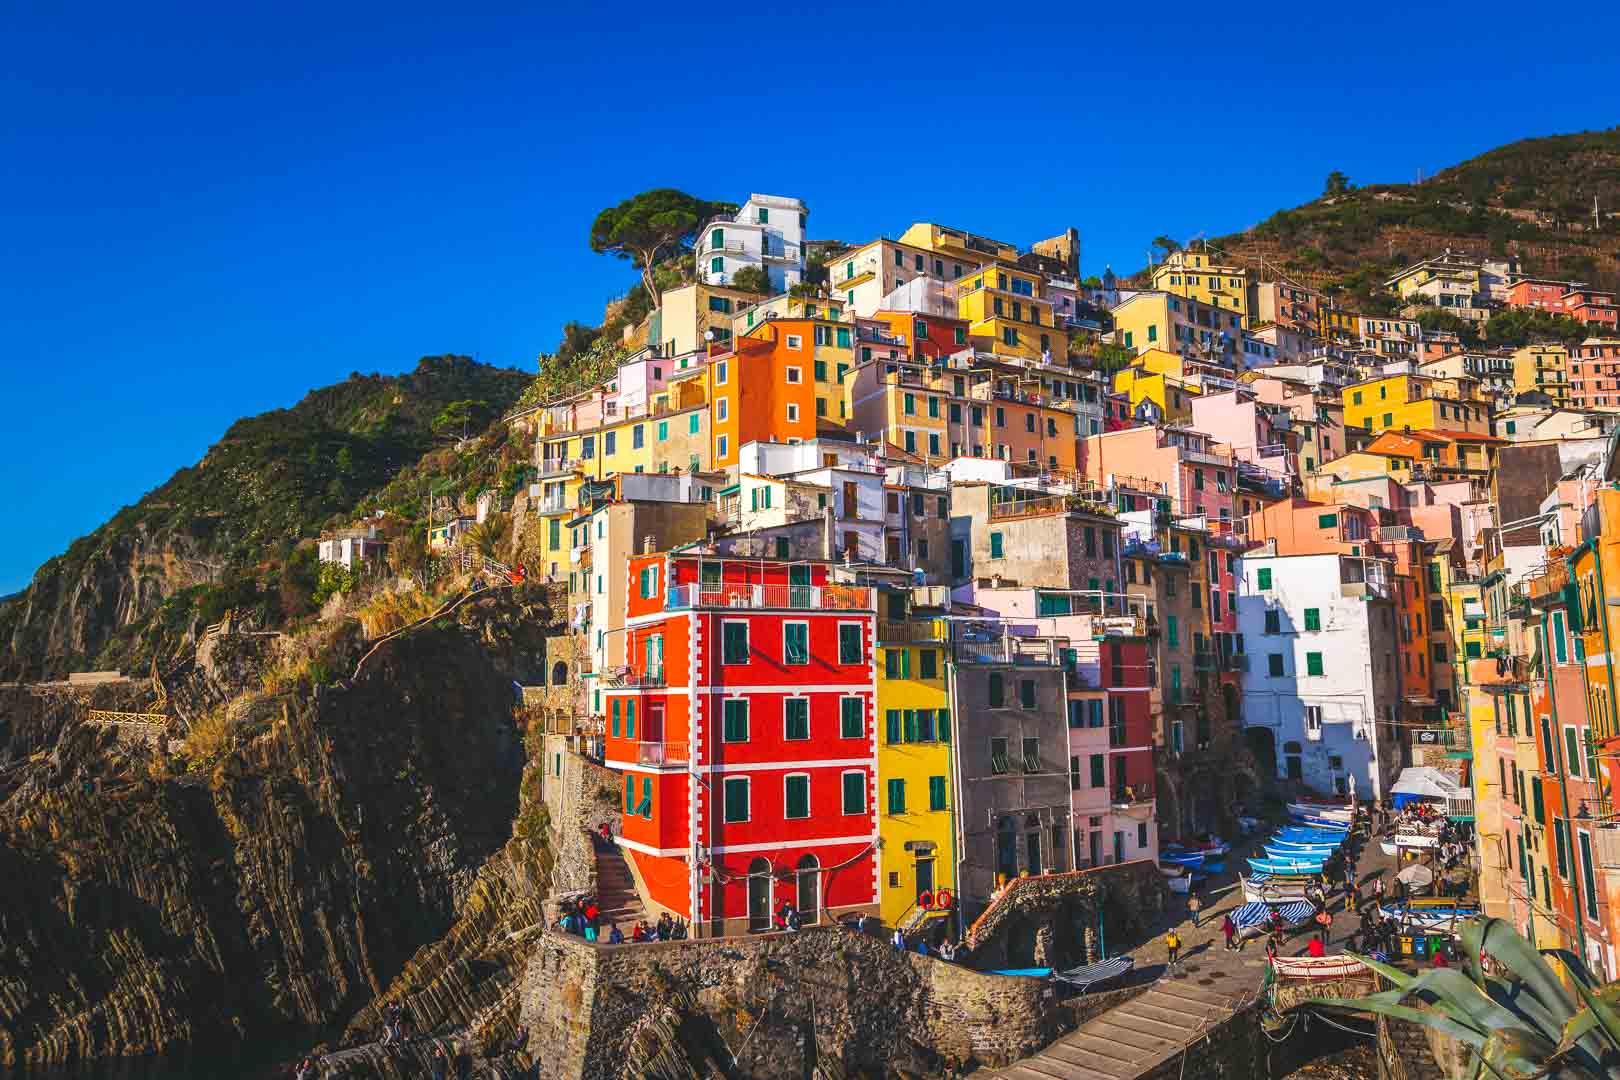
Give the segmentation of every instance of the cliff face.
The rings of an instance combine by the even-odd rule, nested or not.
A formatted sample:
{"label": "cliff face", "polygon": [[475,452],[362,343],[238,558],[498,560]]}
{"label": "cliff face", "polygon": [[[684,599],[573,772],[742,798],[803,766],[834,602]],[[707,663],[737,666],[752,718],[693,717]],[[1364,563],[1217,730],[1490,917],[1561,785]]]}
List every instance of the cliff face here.
{"label": "cliff face", "polygon": [[[229,751],[205,774],[168,775],[150,749],[78,720],[85,701],[58,690],[0,689],[0,1064],[51,1064],[199,1048],[284,1057],[335,1034],[418,956],[420,985],[448,985],[440,1013],[460,1021],[490,1000],[465,969],[490,927],[489,910],[523,906],[536,847],[511,839],[526,755],[512,723],[510,668],[495,659],[515,644],[510,627],[491,632],[450,627],[420,631],[383,646],[354,687],[290,692],[255,709]],[[95,691],[98,708],[138,708],[146,688],[122,684]]]}

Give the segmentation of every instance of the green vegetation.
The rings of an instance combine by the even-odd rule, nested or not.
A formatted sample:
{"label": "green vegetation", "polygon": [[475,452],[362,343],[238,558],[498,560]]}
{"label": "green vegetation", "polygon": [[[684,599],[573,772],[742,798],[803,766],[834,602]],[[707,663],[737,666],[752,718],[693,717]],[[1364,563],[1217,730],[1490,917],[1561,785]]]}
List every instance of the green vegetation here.
{"label": "green vegetation", "polygon": [[[1359,999],[1316,999],[1313,1003],[1367,1011],[1424,1025],[1464,1045],[1476,1066],[1470,1075],[1508,1079],[1542,1077],[1584,1080],[1613,1076],[1620,1063],[1620,1018],[1615,1011],[1620,983],[1601,989],[1579,958],[1563,950],[1549,950],[1567,976],[1563,981],[1539,952],[1501,919],[1489,918],[1459,929],[1463,968],[1434,968],[1415,976],[1366,958],[1362,960],[1393,985],[1392,989]],[[1489,971],[1481,964],[1480,957],[1490,958]]]}
{"label": "green vegetation", "polygon": [[1417,313],[1416,320],[1426,331],[1442,331],[1456,333],[1464,347],[1516,348],[1535,342],[1556,342],[1573,346],[1591,334],[1587,327],[1577,320],[1532,309],[1507,309],[1496,313],[1483,325],[1439,308],[1427,307]]}
{"label": "green vegetation", "polygon": [[600,212],[591,227],[589,241],[592,250],[600,254],[612,254],[633,262],[640,270],[643,285],[654,309],[659,305],[660,293],[653,270],[665,258],[685,251],[698,229],[715,216],[736,212],[735,204],[702,200],[678,190],[665,188],[642,192]]}
{"label": "green vegetation", "polygon": [[[237,421],[197,464],[186,468],[40,568],[28,593],[0,604],[0,678],[45,668],[139,665],[154,651],[165,652],[188,627],[212,624],[231,608],[274,627],[311,613],[321,589],[311,540],[325,527],[350,524],[356,509],[391,508],[407,530],[421,517],[426,482],[456,481],[458,495],[477,483],[500,478],[511,461],[504,448],[505,428],[497,423],[468,450],[435,450],[436,430],[451,422],[477,431],[511,406],[535,378],[521,372],[479,364],[465,356],[424,357],[412,372],[396,376],[353,374],[342,383],[313,391],[296,405]],[[130,625],[116,627],[112,615],[86,610],[85,654],[50,658],[50,621],[80,603],[84,589],[106,590],[134,565],[155,579],[140,596],[147,606]],[[163,587],[177,576],[207,584]],[[396,486],[421,479],[423,488]]]}
{"label": "green vegetation", "polygon": [[738,271],[733,275],[730,283],[733,288],[763,296],[774,295],[775,290],[768,273],[763,267],[747,266]]}

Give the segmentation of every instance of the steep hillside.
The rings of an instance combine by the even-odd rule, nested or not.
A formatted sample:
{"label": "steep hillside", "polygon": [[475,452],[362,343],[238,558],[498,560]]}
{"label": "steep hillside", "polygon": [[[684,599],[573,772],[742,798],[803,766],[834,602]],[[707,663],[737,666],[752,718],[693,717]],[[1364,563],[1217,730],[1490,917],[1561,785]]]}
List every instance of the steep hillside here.
{"label": "steep hillside", "polygon": [[[1487,152],[1415,184],[1373,184],[1320,198],[1274,215],[1248,230],[1209,241],[1241,261],[1288,275],[1306,284],[1340,291],[1342,303],[1376,311],[1393,310],[1392,299],[1380,287],[1383,280],[1402,265],[1445,249],[1519,255],[1526,272],[1586,280],[1611,287],[1620,286],[1620,127],[1604,131],[1526,139]],[[1594,198],[1598,207],[1598,224],[1593,221]]]}
{"label": "steep hillside", "polygon": [[[308,612],[313,571],[308,556],[295,558],[295,545],[347,513],[438,449],[444,452],[430,468],[409,473],[423,481],[421,490],[389,501],[405,517],[418,512],[429,481],[460,481],[450,492],[459,496],[479,470],[487,471],[488,446],[480,439],[454,449],[455,436],[478,433],[510,406],[534,380],[534,375],[482,365],[462,356],[425,357],[414,371],[400,376],[354,375],[342,383],[312,392],[294,406],[238,421],[206,455],[40,568],[27,591],[0,602],[0,679],[45,677],[76,668],[138,666],[154,652],[168,654],[195,625],[211,623],[228,607],[251,611],[269,625]],[[468,447],[487,451],[463,468]]]}

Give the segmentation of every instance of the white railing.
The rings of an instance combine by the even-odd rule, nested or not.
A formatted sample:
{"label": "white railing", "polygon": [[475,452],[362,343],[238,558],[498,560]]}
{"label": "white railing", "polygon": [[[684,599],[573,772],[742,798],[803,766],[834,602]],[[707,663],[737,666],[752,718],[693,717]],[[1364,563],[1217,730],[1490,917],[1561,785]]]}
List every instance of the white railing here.
{"label": "white railing", "polygon": [[872,607],[870,587],[842,585],[807,586],[718,583],[670,586],[666,607],[670,609],[713,608],[732,608],[814,610],[868,610]]}

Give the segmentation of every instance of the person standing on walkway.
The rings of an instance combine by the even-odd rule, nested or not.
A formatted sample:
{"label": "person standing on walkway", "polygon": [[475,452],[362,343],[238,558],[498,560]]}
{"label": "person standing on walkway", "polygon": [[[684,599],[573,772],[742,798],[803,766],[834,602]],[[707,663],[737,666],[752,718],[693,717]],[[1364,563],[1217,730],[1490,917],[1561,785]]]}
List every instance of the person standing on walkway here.
{"label": "person standing on walkway", "polygon": [[1229,912],[1223,918],[1221,929],[1225,939],[1225,949],[1232,952],[1235,948],[1236,926]]}
{"label": "person standing on walkway", "polygon": [[1168,955],[1167,964],[1167,973],[1172,972],[1176,969],[1180,949],[1182,944],[1182,940],[1173,927],[1166,933],[1165,940]]}
{"label": "person standing on walkway", "polygon": [[1188,904],[1192,925],[1197,929],[1200,925],[1201,910],[1203,906],[1203,902],[1197,892],[1193,892],[1189,897]]}

